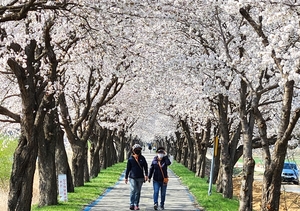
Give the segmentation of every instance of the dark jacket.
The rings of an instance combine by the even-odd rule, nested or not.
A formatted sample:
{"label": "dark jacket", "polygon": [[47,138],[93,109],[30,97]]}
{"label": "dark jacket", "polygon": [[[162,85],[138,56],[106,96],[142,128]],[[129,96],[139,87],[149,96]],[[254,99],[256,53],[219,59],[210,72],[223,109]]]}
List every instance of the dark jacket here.
{"label": "dark jacket", "polygon": [[148,173],[148,165],[144,156],[143,155],[139,155],[138,158],[139,165],[133,156],[130,156],[127,162],[127,166],[125,175],[125,179],[132,178],[144,178],[144,171],[146,176]]}
{"label": "dark jacket", "polygon": [[[163,177],[162,173],[158,164],[158,156],[155,156],[151,164],[148,177],[150,179],[151,179],[153,175],[153,181],[163,182]],[[167,156],[165,156],[160,162],[161,167],[165,178],[167,178],[168,177],[167,168],[171,163],[171,162]]]}

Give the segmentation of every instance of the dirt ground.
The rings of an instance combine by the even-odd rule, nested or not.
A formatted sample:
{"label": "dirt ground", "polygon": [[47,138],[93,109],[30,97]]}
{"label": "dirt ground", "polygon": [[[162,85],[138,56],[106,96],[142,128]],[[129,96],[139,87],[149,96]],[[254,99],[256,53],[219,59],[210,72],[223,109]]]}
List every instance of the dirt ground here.
{"label": "dirt ground", "polygon": [[[282,211],[299,211],[300,209],[300,194],[288,192],[282,192],[281,198],[280,201],[280,206],[279,210]],[[254,181],[253,188],[253,210],[258,211],[260,210],[261,197],[262,189],[262,182],[256,181]],[[236,177],[233,179],[234,189],[234,194],[235,196],[239,196],[240,188],[240,183],[241,177]]]}

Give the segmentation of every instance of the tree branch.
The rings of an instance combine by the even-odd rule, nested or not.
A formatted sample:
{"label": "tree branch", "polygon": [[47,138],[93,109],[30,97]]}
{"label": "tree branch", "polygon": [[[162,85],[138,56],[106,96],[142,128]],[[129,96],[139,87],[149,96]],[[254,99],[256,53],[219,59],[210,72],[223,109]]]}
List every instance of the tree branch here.
{"label": "tree branch", "polygon": [[12,112],[6,108],[2,106],[0,106],[0,114],[7,116],[13,119],[14,121],[15,119],[15,123],[20,123],[21,121],[20,115],[16,114]]}

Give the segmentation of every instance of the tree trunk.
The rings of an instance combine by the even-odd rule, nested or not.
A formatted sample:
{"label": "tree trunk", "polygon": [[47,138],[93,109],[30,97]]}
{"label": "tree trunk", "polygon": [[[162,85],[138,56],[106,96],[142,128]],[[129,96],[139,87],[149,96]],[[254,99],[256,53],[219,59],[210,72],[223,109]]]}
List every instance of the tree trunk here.
{"label": "tree trunk", "polygon": [[272,161],[265,171],[264,176],[263,193],[262,198],[262,202],[261,211],[278,211],[279,209],[280,198],[281,182],[281,174],[287,150],[287,145],[293,130],[299,118],[300,114],[300,110],[297,109],[294,116],[290,120],[291,111],[291,107],[293,96],[294,81],[287,81],[284,86],[283,104],[282,109],[281,120],[278,133],[278,138],[275,144]]}
{"label": "tree trunk", "polygon": [[101,148],[100,157],[101,169],[106,169],[108,165],[107,156],[107,139],[109,131],[110,130],[106,129],[106,136],[104,138],[103,143],[102,141],[103,144]]}
{"label": "tree trunk", "polygon": [[[243,138],[242,137],[244,147],[243,152],[243,172],[242,183],[240,191],[240,200],[239,211],[252,211],[252,206],[253,196],[252,189],[254,178],[254,172],[255,162],[252,156],[252,141],[254,122],[253,109],[248,112],[247,109],[246,99],[247,93],[247,85],[245,81],[241,79],[240,100],[240,117],[241,121]],[[255,105],[258,105],[258,98],[252,96],[252,102],[253,100]],[[248,120],[246,120],[249,119],[249,123]]]}
{"label": "tree trunk", "polygon": [[100,147],[98,142],[97,144],[97,140],[93,140],[91,139],[90,156],[90,174],[91,178],[96,178],[98,175],[100,171],[100,164],[99,166],[100,160],[99,154],[100,152]]}
{"label": "tree trunk", "polygon": [[194,143],[194,139],[190,138],[192,139],[189,139],[189,143],[188,146],[189,146],[188,150],[189,148],[188,152],[189,150],[188,163],[188,169],[192,171],[193,172],[195,172],[195,156],[194,158],[195,154]]}
{"label": "tree trunk", "polygon": [[191,138],[191,134],[188,123],[186,121],[182,120],[180,120],[180,124],[183,131],[184,131],[185,139],[185,147],[186,145],[184,152],[184,158],[183,162],[186,167],[190,170],[194,169],[193,168],[194,163],[194,141],[192,137]]}
{"label": "tree trunk", "polygon": [[92,135],[90,139],[91,143],[90,154],[90,174],[91,178],[93,178],[97,177],[101,169],[100,158],[100,151],[103,144],[104,137],[106,136],[106,129],[102,129],[98,124],[96,127],[95,125],[95,134]]}
{"label": "tree trunk", "polygon": [[84,166],[85,162],[86,146],[86,142],[78,141],[76,141],[76,144],[72,144],[73,157],[72,158],[72,169],[74,181],[74,186],[76,187],[83,186],[84,184]]}
{"label": "tree trunk", "polygon": [[231,165],[231,161],[229,145],[229,133],[227,119],[228,101],[228,97],[224,97],[223,95],[219,94],[218,113],[220,132],[221,157],[221,172],[219,172],[220,180],[218,184],[222,187],[217,187],[218,191],[222,192],[224,198],[232,198],[233,194],[233,187],[232,178],[233,166]]}
{"label": "tree trunk", "polygon": [[124,154],[126,143],[125,133],[122,130],[119,134],[120,145],[118,150],[119,150],[118,162],[124,162],[125,155]]}
{"label": "tree trunk", "polygon": [[68,160],[68,158],[64,144],[64,134],[63,130],[59,127],[58,126],[57,137],[56,150],[55,154],[56,160],[56,176],[57,178],[59,174],[65,174],[67,178],[67,191],[70,192],[74,192],[74,187],[71,169]]}
{"label": "tree trunk", "polygon": [[[202,133],[196,133],[195,135],[196,145],[196,152],[197,156],[196,161],[196,171],[195,176],[200,177],[201,173],[201,167],[203,164],[203,156],[201,150],[202,150],[202,146],[201,143],[203,139],[204,134],[204,130],[202,130]],[[202,134],[202,136],[200,139],[201,134]]]}
{"label": "tree trunk", "polygon": [[181,159],[182,157],[181,164],[183,164],[187,169],[188,165],[188,162],[189,152],[186,139],[185,137],[184,140],[182,151],[182,155]]}
{"label": "tree trunk", "polygon": [[51,110],[45,117],[44,121],[43,130],[44,133],[41,132],[39,138],[38,156],[39,176],[39,206],[57,205],[57,181],[56,177],[55,156],[55,149],[57,137],[57,132],[56,127],[58,126],[54,123],[59,121],[55,118],[55,114],[56,110]]}
{"label": "tree trunk", "polygon": [[196,136],[195,140],[197,140],[196,143],[199,143],[196,146],[198,152],[197,153],[196,175],[194,175],[203,178],[205,177],[206,169],[206,159],[207,149],[209,145],[210,136],[211,126],[211,122],[209,118],[206,123],[206,128],[202,130],[202,138],[199,137],[200,133],[196,134]]}
{"label": "tree trunk", "polygon": [[175,146],[176,150],[175,148],[174,160],[175,160],[179,163],[180,163],[182,154],[182,147],[183,143],[182,145],[183,141],[182,143],[181,133],[177,131],[175,132],[176,138]]}
{"label": "tree trunk", "polygon": [[105,156],[106,154],[106,167],[110,167],[115,163],[116,155],[115,150],[114,152],[113,141],[113,131],[111,130],[109,130],[107,134],[106,143],[105,152],[106,150]]}
{"label": "tree trunk", "polygon": [[[34,174],[36,168],[37,148],[38,150],[37,140],[35,135],[30,133],[29,134],[22,131],[21,136],[19,140],[19,143],[14,153],[14,160],[12,168],[12,171],[10,179],[10,188],[8,198],[8,211],[27,211],[31,210],[31,206],[33,186],[33,182]],[[23,134],[28,134],[31,139],[27,139]]]}
{"label": "tree trunk", "polygon": [[89,170],[88,161],[88,143],[86,142],[84,154],[84,182],[89,182],[90,180]]}
{"label": "tree trunk", "polygon": [[130,134],[128,142],[126,146],[127,152],[127,159],[131,156],[132,152],[131,147],[132,147],[134,142],[133,141],[132,134]]}

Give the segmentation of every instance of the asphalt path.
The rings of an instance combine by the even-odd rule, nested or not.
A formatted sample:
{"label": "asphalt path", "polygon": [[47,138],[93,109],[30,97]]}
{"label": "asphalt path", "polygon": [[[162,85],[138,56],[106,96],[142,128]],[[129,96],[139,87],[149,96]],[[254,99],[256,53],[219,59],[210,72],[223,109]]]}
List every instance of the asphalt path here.
{"label": "asphalt path", "polygon": [[[129,198],[130,190],[129,183],[125,185],[124,178],[124,171],[117,183],[112,187],[106,190],[101,196],[89,205],[84,208],[83,211],[116,211],[129,210]],[[202,210],[196,202],[194,198],[187,188],[183,185],[178,177],[170,169],[168,170],[169,182],[167,188],[165,207],[165,211],[200,211]],[[154,210],[153,205],[153,187],[152,182],[150,183],[147,182],[143,184],[142,189],[140,201],[140,210],[145,211]],[[143,153],[150,167],[150,163],[155,155],[155,153],[149,153],[149,151],[144,151]]]}

